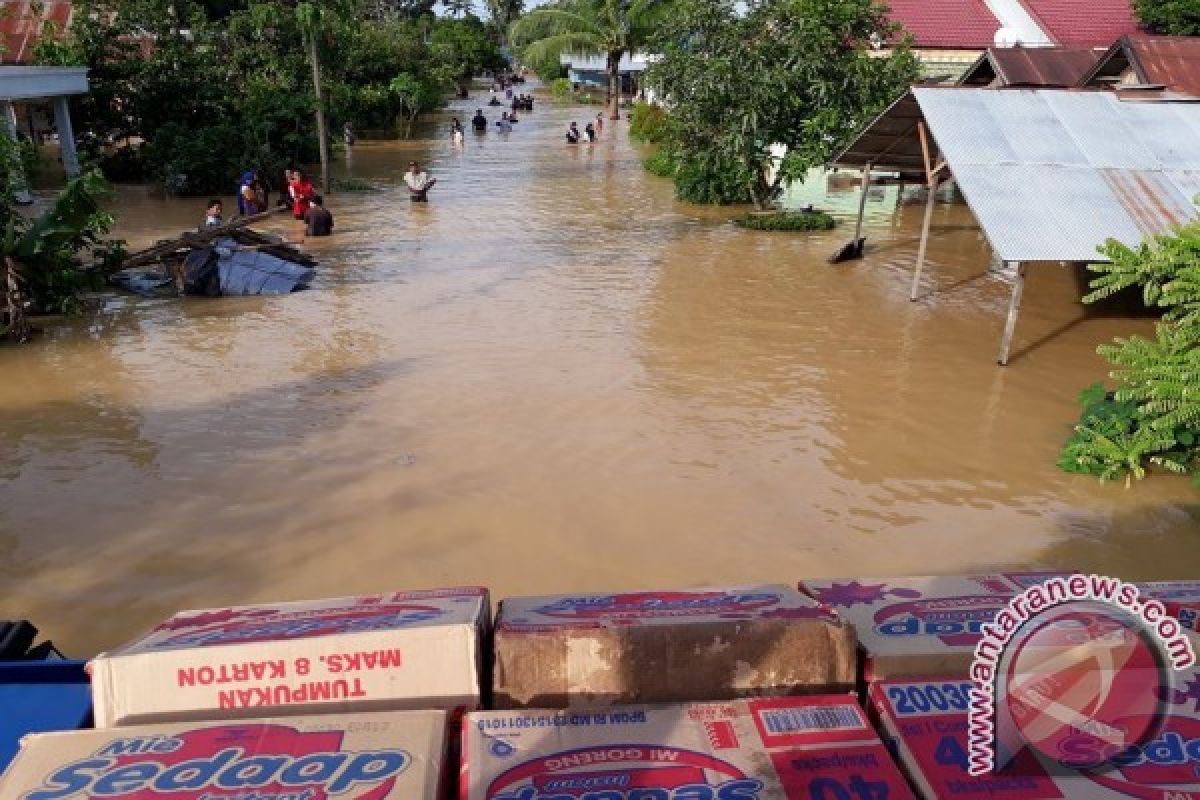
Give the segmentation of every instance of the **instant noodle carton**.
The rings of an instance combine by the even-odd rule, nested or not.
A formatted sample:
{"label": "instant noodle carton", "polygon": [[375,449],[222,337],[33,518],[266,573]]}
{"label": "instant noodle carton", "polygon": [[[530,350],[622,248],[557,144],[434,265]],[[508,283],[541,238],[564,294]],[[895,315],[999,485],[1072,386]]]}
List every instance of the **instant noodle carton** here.
{"label": "instant noodle carton", "polygon": [[140,639],[118,650],[100,655],[91,663],[96,727],[191,719],[244,718],[268,715],[427,708],[472,709],[480,706],[482,670],[490,608],[487,590],[472,587],[180,612]]}
{"label": "instant noodle carton", "polygon": [[854,683],[856,651],[853,629],[804,595],[785,585],[763,585],[739,588],[509,598],[501,602],[496,622],[495,645],[494,702],[497,708],[587,706],[626,703],[720,700],[739,696],[800,694],[848,690]]}
{"label": "instant noodle carton", "polygon": [[867,681],[883,678],[940,675],[966,676],[982,626],[992,620],[1014,595],[1057,574],[1036,572],[942,577],[867,578],[801,581],[800,589],[854,624],[864,655],[864,675]]}
{"label": "instant noodle carton", "polygon": [[990,798],[994,800],[1192,800],[1200,795],[1200,674],[1184,674],[1167,693],[1164,722],[1153,739],[1130,747],[1106,767],[1085,771],[1067,769],[1025,749],[1017,755],[1012,764],[995,773],[972,777],[968,772],[968,708],[971,683],[960,679],[885,680],[873,684],[868,692],[873,715],[878,717],[880,728],[919,794],[927,800],[944,800],[948,798]]}
{"label": "instant noodle carton", "polygon": [[1200,639],[1200,581],[1165,581],[1140,583],[1136,584],[1143,596],[1162,602],[1171,616],[1175,617],[1194,639]]}
{"label": "instant noodle carton", "polygon": [[911,799],[913,795],[859,706],[849,694],[820,696],[743,699],[723,702],[661,706],[631,706],[586,710],[521,710],[468,713],[464,726],[460,800],[838,800],[842,798]]}
{"label": "instant noodle carton", "polygon": [[443,710],[339,715],[335,717],[295,717],[242,721],[208,721],[27,736],[17,757],[0,781],[0,796],[6,800],[92,800],[96,798],[159,798],[163,800],[439,800],[446,739],[446,714]]}

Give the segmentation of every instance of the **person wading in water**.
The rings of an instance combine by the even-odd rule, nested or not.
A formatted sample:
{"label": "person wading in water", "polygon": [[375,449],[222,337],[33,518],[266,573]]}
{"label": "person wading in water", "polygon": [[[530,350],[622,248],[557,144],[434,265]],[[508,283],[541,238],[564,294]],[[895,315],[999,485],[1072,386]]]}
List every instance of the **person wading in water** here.
{"label": "person wading in water", "polygon": [[404,181],[410,192],[410,200],[414,202],[428,202],[427,193],[436,183],[436,179],[430,179],[427,173],[421,170],[416,161],[410,161],[408,171],[404,176]]}

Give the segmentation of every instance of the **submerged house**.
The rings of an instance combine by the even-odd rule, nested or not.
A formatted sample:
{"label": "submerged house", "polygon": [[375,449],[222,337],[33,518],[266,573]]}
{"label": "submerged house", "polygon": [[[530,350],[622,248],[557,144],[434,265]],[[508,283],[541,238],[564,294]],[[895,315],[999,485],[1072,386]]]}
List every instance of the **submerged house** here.
{"label": "submerged house", "polygon": [[[568,79],[572,84],[584,87],[592,87],[603,90],[608,86],[607,59],[602,55],[585,55],[564,53],[560,57],[560,64],[568,69]],[[647,54],[636,53],[624,55],[618,65],[622,94],[633,94],[641,88],[641,78],[652,59]]]}
{"label": "submerged house", "polygon": [[1110,237],[1133,247],[1148,236],[1200,218],[1195,199],[1200,191],[1200,104],[1192,99],[1126,97],[1124,92],[1045,89],[1010,91],[968,87],[914,87],[859,133],[832,162],[834,166],[864,169],[864,191],[872,170],[897,172],[926,185],[926,203],[921,235],[915,254],[910,296],[914,301],[926,293],[923,275],[938,187],[950,180],[957,185],[997,258],[1008,265],[1012,283],[1010,309],[1002,331],[998,363],[1008,363],[1027,269],[1104,260],[1097,248]]}
{"label": "submerged house", "polygon": [[890,0],[890,17],[911,35],[914,50],[920,60],[925,81],[937,83],[957,81],[993,47],[1018,47],[1027,48],[1058,47],[1079,50],[1109,47],[1116,38],[1138,31],[1129,0],[992,0]]}

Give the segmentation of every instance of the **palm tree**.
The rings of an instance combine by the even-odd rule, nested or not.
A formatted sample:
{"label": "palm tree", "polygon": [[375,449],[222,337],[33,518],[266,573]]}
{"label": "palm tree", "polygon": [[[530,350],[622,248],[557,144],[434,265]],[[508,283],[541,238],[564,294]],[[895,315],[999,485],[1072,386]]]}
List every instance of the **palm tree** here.
{"label": "palm tree", "polygon": [[486,6],[492,21],[500,33],[502,47],[506,44],[506,34],[510,27],[520,16],[524,8],[524,0],[485,0]]}
{"label": "palm tree", "polygon": [[542,63],[566,53],[605,56],[608,83],[607,98],[610,119],[619,119],[620,81],[620,61],[627,54],[631,54],[651,33],[664,5],[663,0],[567,0],[556,6],[538,8],[521,17],[510,29],[510,41],[519,49],[527,63]]}

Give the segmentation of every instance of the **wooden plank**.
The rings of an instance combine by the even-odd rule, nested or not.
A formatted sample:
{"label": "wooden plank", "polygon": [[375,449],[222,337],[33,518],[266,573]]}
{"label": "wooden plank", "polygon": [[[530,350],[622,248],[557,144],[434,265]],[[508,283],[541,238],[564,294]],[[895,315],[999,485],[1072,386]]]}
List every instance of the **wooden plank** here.
{"label": "wooden plank", "polygon": [[161,241],[150,247],[132,254],[123,263],[122,268],[145,266],[173,253],[178,250],[205,246],[213,240],[240,230],[253,223],[267,219],[276,213],[291,210],[279,208],[258,214],[237,219],[223,225],[199,229],[195,231],[185,231],[177,238]]}

